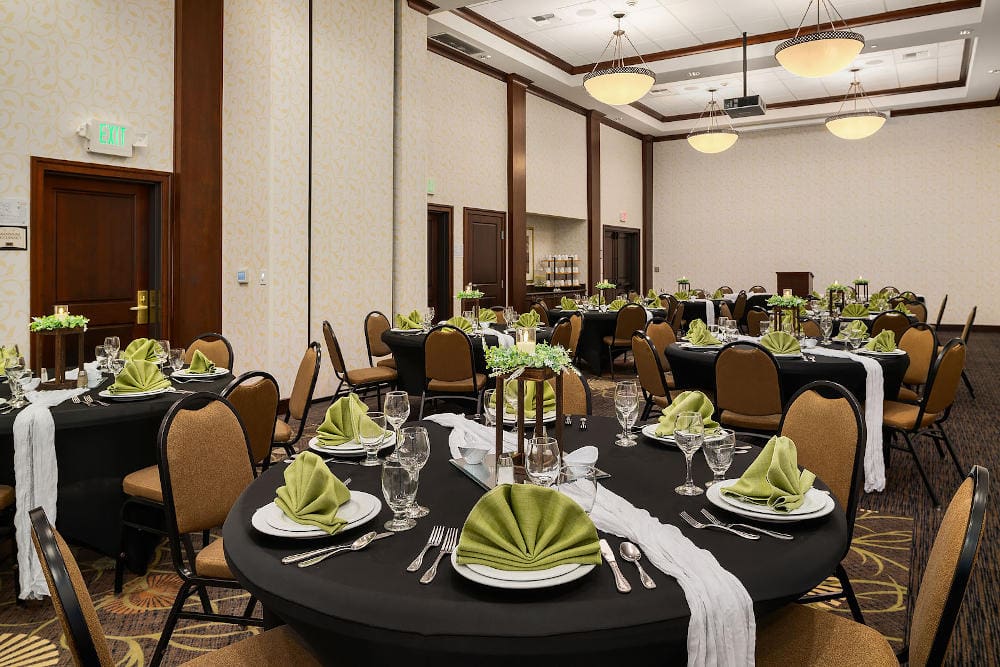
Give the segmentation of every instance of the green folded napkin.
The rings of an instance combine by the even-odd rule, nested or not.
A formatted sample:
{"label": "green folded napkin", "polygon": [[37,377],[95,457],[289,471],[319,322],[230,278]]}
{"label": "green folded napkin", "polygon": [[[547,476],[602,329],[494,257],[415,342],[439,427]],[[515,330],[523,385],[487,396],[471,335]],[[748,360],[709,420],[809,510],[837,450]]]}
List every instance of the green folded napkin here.
{"label": "green folded napkin", "polygon": [[16,359],[20,357],[18,346],[16,344],[10,347],[4,346],[0,347],[0,377],[6,377],[6,363],[8,359]]}
{"label": "green folded napkin", "polygon": [[417,310],[413,310],[409,315],[397,314],[395,318],[396,328],[401,329],[408,330],[423,329],[423,321],[421,313]]}
{"label": "green folded napkin", "polygon": [[695,319],[690,322],[687,336],[688,343],[697,346],[713,346],[722,345],[722,342],[711,333],[703,321],[699,319]]}
{"label": "green folded napkin", "polygon": [[214,371],[216,367],[215,363],[212,361],[199,350],[196,350],[193,355],[188,370],[189,373],[209,373]]}
{"label": "green folded napkin", "polygon": [[577,310],[578,308],[576,301],[568,297],[562,297],[560,301],[560,305],[562,310]]}
{"label": "green folded napkin", "polygon": [[600,305],[604,298],[600,295],[592,295],[588,300],[591,305]]}
{"label": "green folded napkin", "polygon": [[[851,322],[849,326],[849,330],[857,333],[865,336],[868,332],[867,326],[861,320],[856,320]],[[836,339],[840,340],[844,340],[844,336],[838,333]]]}
{"label": "green folded napkin", "polygon": [[480,308],[478,311],[478,318],[481,323],[494,323],[497,321],[497,317],[496,312],[490,309],[486,309]]}
{"label": "green folded napkin", "polygon": [[663,436],[672,435],[677,417],[681,412],[697,412],[701,414],[705,431],[713,431],[719,428],[719,424],[711,419],[715,409],[712,403],[705,394],[699,391],[685,391],[677,396],[669,406],[663,408],[656,431],[656,435]]}
{"label": "green folded napkin", "polygon": [[843,309],[841,313],[841,317],[866,317],[870,314],[868,308],[863,304],[848,304]]}
{"label": "green folded napkin", "polygon": [[515,326],[522,327],[538,327],[540,323],[540,316],[535,311],[530,311],[520,315],[515,322]]}
{"label": "green folded napkin", "polygon": [[171,387],[171,383],[160,371],[157,365],[149,361],[139,360],[128,360],[123,369],[118,375],[115,381],[107,390],[114,394],[124,394],[151,391]]}
{"label": "green folded napkin", "polygon": [[896,350],[896,346],[895,335],[893,331],[888,329],[882,331],[873,338],[865,345],[865,349],[878,352],[892,352]]}
{"label": "green folded napkin", "polygon": [[649,289],[647,293],[647,299],[651,308],[662,308],[663,306],[659,297],[655,290]]}
{"label": "green folded napkin", "polygon": [[331,471],[321,457],[311,451],[304,451],[284,470],[285,485],[277,489],[275,503],[289,519],[299,524],[314,526],[330,534],[337,533],[347,524],[346,520],[337,516],[338,509],[351,499],[351,492]]}
{"label": "green folded napkin", "polygon": [[129,360],[134,360],[155,361],[162,348],[156,340],[144,338],[138,338],[129,343],[122,354],[122,358]]}
{"label": "green folded napkin", "polygon": [[899,302],[895,308],[895,310],[902,313],[910,316],[911,312],[908,308],[904,302]]}
{"label": "green folded napkin", "polygon": [[796,447],[793,441],[786,437],[774,436],[768,442],[764,449],[735,484],[721,489],[721,494],[759,505],[766,505],[779,512],[789,512],[801,506],[804,500],[804,496],[812,486],[816,475],[807,470],[798,471]]}
{"label": "green folded napkin", "polygon": [[627,301],[623,298],[619,298],[612,301],[608,306],[608,311],[616,311],[622,308],[627,305]]}
{"label": "green folded napkin", "polygon": [[579,504],[555,489],[527,484],[505,485],[497,487],[482,496],[470,512],[463,527],[456,554],[459,564],[480,564],[498,569],[527,571],[542,570],[566,564],[601,564],[599,543],[596,528]]}
{"label": "green folded napkin", "polygon": [[721,289],[717,289],[713,294],[713,299],[720,299],[724,298],[724,295]]}
{"label": "green folded napkin", "polygon": [[783,331],[773,331],[760,338],[760,344],[766,349],[775,354],[796,354],[800,352],[800,345],[797,339],[792,335]]}
{"label": "green folded napkin", "polygon": [[[355,437],[355,419],[359,413],[363,415],[368,411],[368,407],[362,402],[356,394],[352,393],[339,399],[332,404],[327,411],[324,422],[317,429],[316,435],[323,446],[337,446],[353,441]],[[371,422],[370,418],[363,416],[364,421]]]}
{"label": "green folded napkin", "polygon": [[686,300],[690,298],[690,292],[684,291],[678,291],[673,294],[675,298],[676,298],[680,301]]}
{"label": "green folded napkin", "polygon": [[454,316],[446,321],[446,324],[452,325],[466,333],[472,332],[473,326],[469,320],[462,316]]}
{"label": "green folded napkin", "polygon": [[[525,382],[525,418],[535,418],[536,395],[538,381]],[[508,382],[504,390],[505,400],[505,412],[509,414],[516,414],[517,392],[517,382]],[[548,412],[554,411],[556,407],[556,397],[553,387],[547,382],[540,382],[544,385],[543,394],[543,415]],[[490,399],[490,405],[495,405],[496,399],[495,392]]]}

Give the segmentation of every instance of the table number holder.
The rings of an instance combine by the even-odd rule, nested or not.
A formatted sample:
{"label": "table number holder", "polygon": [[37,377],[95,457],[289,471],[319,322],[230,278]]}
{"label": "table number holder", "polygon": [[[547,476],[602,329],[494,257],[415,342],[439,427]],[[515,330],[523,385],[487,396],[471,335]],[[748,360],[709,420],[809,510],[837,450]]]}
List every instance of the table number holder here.
{"label": "table number holder", "polygon": [[[563,408],[563,375],[546,368],[526,368],[497,377],[498,399],[496,424],[495,467],[499,468],[499,459],[503,453],[504,415],[506,408],[506,388],[508,382],[517,382],[517,406],[516,419],[517,449],[513,457],[515,469],[515,479],[523,480],[525,476],[525,383],[530,382],[543,383],[555,378],[556,409],[555,436],[561,455],[564,417]],[[535,400],[534,437],[542,437],[545,432],[543,406],[544,408],[544,386],[540,386],[540,390],[535,391]]]}
{"label": "table number holder", "polygon": [[[39,389],[69,389],[77,387],[77,380],[66,380],[67,337],[74,335],[78,336],[77,370],[79,375],[83,370],[84,356],[84,341],[85,327],[68,327],[49,330],[42,330],[31,332],[36,336],[54,337],[55,359],[55,378],[40,385]],[[41,351],[42,343],[39,339],[37,349],[39,353],[35,355],[33,361],[34,373],[36,377],[41,377]]]}

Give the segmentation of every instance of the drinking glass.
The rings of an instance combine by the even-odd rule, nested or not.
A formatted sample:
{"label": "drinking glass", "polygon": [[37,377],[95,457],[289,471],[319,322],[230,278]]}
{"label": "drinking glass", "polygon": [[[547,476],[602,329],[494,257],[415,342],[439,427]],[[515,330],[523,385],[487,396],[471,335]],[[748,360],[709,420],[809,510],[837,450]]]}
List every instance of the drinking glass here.
{"label": "drinking glass", "polygon": [[707,326],[710,334],[717,337],[720,333],[719,326],[718,324],[712,324]]}
{"label": "drinking glass", "polygon": [[95,358],[97,362],[98,366],[98,371],[106,367],[106,354],[104,344],[95,346]]}
{"label": "drinking glass", "polygon": [[169,359],[171,368],[176,372],[183,368],[185,361],[184,357],[186,351],[182,348],[172,348],[170,351],[170,357]]}
{"label": "drinking glass", "polygon": [[407,509],[413,501],[417,491],[418,481],[415,474],[398,460],[394,461],[386,460],[382,464],[381,480],[383,496],[393,513],[393,519],[384,524],[385,529],[392,532],[402,532],[410,529],[417,525],[415,521],[407,516]]}
{"label": "drinking glass", "polygon": [[848,331],[848,337],[847,341],[849,348],[852,352],[856,351],[862,344],[865,334],[859,330],[852,329]]}
{"label": "drinking glass", "polygon": [[489,389],[484,392],[483,399],[483,412],[487,427],[491,427],[495,425],[496,417],[496,389]]}
{"label": "drinking glass", "polygon": [[725,335],[727,324],[729,318],[724,317],[720,317],[716,319],[717,323],[718,329],[723,335]]}
{"label": "drinking glass", "polygon": [[11,398],[10,405],[14,408],[20,408],[28,404],[24,399],[24,391],[21,383],[21,379],[27,368],[23,357],[16,356],[5,359],[5,371],[11,393]]}
{"label": "drinking glass", "polygon": [[702,446],[704,438],[704,429],[702,417],[699,412],[680,412],[676,418],[674,436],[676,443],[685,455],[686,467],[686,479],[684,484],[675,488],[675,492],[681,495],[692,496],[704,493],[702,489],[693,484],[691,472],[692,458],[695,452]]}
{"label": "drinking glass", "polygon": [[770,332],[771,322],[767,320],[762,320],[759,324],[760,336],[762,337],[766,335]]}
{"label": "drinking glass", "polygon": [[365,449],[366,457],[359,465],[371,467],[381,465],[377,455],[386,434],[386,427],[387,423],[385,413],[378,411],[363,412],[359,411],[354,415],[355,423],[355,440]]}
{"label": "drinking glass", "polygon": [[117,358],[121,349],[121,344],[118,336],[109,336],[104,339],[104,345],[107,358]]}
{"label": "drinking glass", "polygon": [[823,344],[829,344],[831,341],[830,337],[833,329],[833,318],[828,314],[820,315],[819,324],[824,337]]}
{"label": "drinking glass", "polygon": [[432,328],[434,321],[434,307],[429,307],[423,312],[422,317],[422,323],[424,331],[428,331]]}
{"label": "drinking glass", "polygon": [[839,337],[843,339],[846,342],[849,337],[851,322],[849,321],[841,321],[839,324]]}
{"label": "drinking glass", "polygon": [[562,493],[568,496],[578,503],[589,516],[596,500],[597,491],[596,470],[593,466],[566,464],[560,470],[557,489]]}
{"label": "drinking glass", "polygon": [[727,337],[729,341],[735,341],[737,337],[738,332],[737,321],[734,319],[728,319],[726,323]]}
{"label": "drinking glass", "polygon": [[[407,420],[410,413],[410,403],[408,393],[404,391],[391,391],[387,393],[384,404],[384,411],[387,421],[392,427],[395,434],[395,441],[398,448],[400,426]],[[389,458],[392,458],[397,454],[393,453]]]}
{"label": "drinking glass", "polygon": [[170,344],[169,340],[158,340],[159,350],[157,356],[159,362],[164,364],[168,362],[169,356]]}
{"label": "drinking glass", "polygon": [[[427,464],[430,453],[430,441],[428,432],[424,427],[412,426],[400,429],[397,443],[396,454],[400,462],[411,471],[415,479],[418,483],[420,470]],[[408,517],[417,518],[427,516],[430,510],[413,502],[408,510]]]}
{"label": "drinking glass", "polygon": [[107,359],[108,369],[111,374],[116,377],[124,368],[126,360],[116,355],[114,356],[108,356]]}
{"label": "drinking glass", "polygon": [[709,439],[704,439],[702,450],[709,468],[714,472],[714,478],[710,481],[704,486],[709,487],[724,480],[724,475],[732,464],[735,447],[735,432],[728,429],[718,429],[720,430]]}
{"label": "drinking glass", "polygon": [[622,428],[622,432],[615,444],[622,447],[630,447],[637,444],[637,439],[631,436],[630,431],[638,416],[638,398],[639,394],[637,382],[633,380],[626,380],[616,383],[614,396],[616,415]]}
{"label": "drinking glass", "polygon": [[471,310],[462,311],[462,316],[470,322],[474,322],[475,318],[475,312]]}
{"label": "drinking glass", "polygon": [[546,436],[542,436],[529,439],[525,449],[524,457],[526,474],[530,482],[536,485],[548,487],[558,480],[560,469],[560,453],[557,439]]}

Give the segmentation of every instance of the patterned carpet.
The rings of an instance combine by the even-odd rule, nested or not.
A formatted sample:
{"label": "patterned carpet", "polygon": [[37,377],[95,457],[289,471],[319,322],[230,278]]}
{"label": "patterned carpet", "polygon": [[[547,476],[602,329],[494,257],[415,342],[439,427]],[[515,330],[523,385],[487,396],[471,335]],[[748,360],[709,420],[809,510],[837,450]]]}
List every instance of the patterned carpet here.
{"label": "patterned carpet", "polygon": [[[886,493],[863,496],[847,566],[869,623],[898,646],[904,640],[912,588],[917,586],[942,514],[934,510],[920,483],[912,459],[897,452],[891,460]],[[113,596],[113,561],[83,549],[75,550],[111,645],[116,664],[131,667],[144,665],[149,660],[178,585],[165,546],[161,546],[147,576],[127,578],[125,592],[120,598]],[[997,425],[992,420],[1000,395],[994,380],[1000,378],[1000,334],[977,334],[972,341],[968,372],[979,396],[973,401],[963,387],[948,428],[964,467],[978,462],[994,471],[1000,470],[1000,449],[996,448]],[[980,559],[959,618],[947,665],[1000,664],[1000,579],[997,514],[987,514],[986,533],[980,551]],[[66,665],[73,664],[48,600],[14,606],[10,561],[0,566],[0,665]],[[163,664],[175,665],[250,634],[233,625],[181,622]],[[939,494],[948,498],[961,481],[948,461],[938,458],[933,448],[924,443],[917,448]],[[588,377],[594,396],[594,414],[613,415],[611,378]],[[213,601],[221,610],[238,611],[245,605],[245,596],[215,593]],[[315,407],[308,419],[307,432],[316,429],[326,405]],[[845,604],[839,601],[824,604],[835,613],[849,614]],[[836,588],[835,580],[820,587]]]}

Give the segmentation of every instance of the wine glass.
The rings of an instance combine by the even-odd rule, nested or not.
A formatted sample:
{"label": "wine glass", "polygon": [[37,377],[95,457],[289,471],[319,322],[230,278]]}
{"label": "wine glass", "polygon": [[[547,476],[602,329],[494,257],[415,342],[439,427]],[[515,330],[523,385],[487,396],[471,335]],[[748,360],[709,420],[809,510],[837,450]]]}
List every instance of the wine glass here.
{"label": "wine glass", "polygon": [[497,408],[496,403],[496,389],[486,389],[483,395],[483,412],[485,421],[487,426],[491,427],[495,425]]}
{"label": "wine glass", "polygon": [[169,363],[174,372],[181,370],[183,368],[185,361],[184,357],[186,351],[182,348],[172,348],[170,351]]}
{"label": "wine glass", "polygon": [[738,331],[738,322],[734,319],[728,319],[726,323],[727,334],[727,338],[731,341],[735,341],[737,339]]}
{"label": "wine glass", "polygon": [[596,470],[592,465],[566,464],[561,467],[557,487],[560,492],[568,496],[578,503],[589,516],[596,500],[597,491]]}
{"label": "wine glass", "polygon": [[823,342],[824,345],[829,344],[831,341],[830,337],[833,329],[833,319],[828,313],[820,315],[819,324],[824,337]]}
{"label": "wine glass", "polygon": [[557,481],[560,469],[560,453],[557,439],[547,436],[533,437],[527,443],[524,456],[525,466],[525,472],[529,480],[536,485],[548,487]]}
{"label": "wine glass", "polygon": [[98,370],[105,368],[106,364],[106,353],[105,348],[103,344],[95,346],[95,358],[98,365]]}
{"label": "wine glass", "polygon": [[770,332],[771,324],[769,320],[762,320],[759,324],[760,337],[762,337],[766,335]]}
{"label": "wine glass", "polygon": [[723,481],[725,475],[732,463],[735,447],[735,432],[728,429],[719,429],[719,431],[710,438],[704,440],[702,450],[709,467],[714,473],[713,479],[705,484],[706,488]]}
{"label": "wine glass", "polygon": [[638,415],[638,386],[635,380],[626,380],[616,383],[614,399],[616,415],[622,428],[622,432],[615,444],[622,447],[630,447],[637,444],[637,439],[631,437],[630,431]]}
{"label": "wine glass", "polygon": [[704,493],[698,486],[694,485],[691,474],[692,458],[695,452],[702,446],[704,437],[704,429],[702,417],[699,412],[682,412],[677,415],[674,430],[674,440],[685,456],[686,466],[686,479],[684,484],[675,488],[675,492],[681,495],[692,496]]}
{"label": "wine glass", "polygon": [[381,465],[377,455],[386,434],[386,415],[379,411],[370,411],[364,412],[359,410],[354,414],[355,426],[355,441],[365,449],[366,458],[358,464],[370,467]]}
{"label": "wine glass", "polygon": [[[395,434],[395,442],[399,444],[399,430],[401,425],[408,419],[410,412],[410,404],[408,392],[402,391],[391,391],[387,393],[384,404],[384,411],[387,421],[392,427]],[[393,458],[396,454],[394,453],[388,458]]]}
{"label": "wine glass", "polygon": [[104,339],[104,344],[106,355],[109,358],[113,359],[118,358],[121,347],[119,336],[109,336]]}
{"label": "wine glass", "polygon": [[854,352],[860,347],[865,337],[865,332],[860,329],[861,328],[852,328],[848,330],[848,340],[847,338],[848,345],[851,351]]}
{"label": "wine glass", "polygon": [[[430,454],[430,441],[428,433],[424,427],[412,426],[400,429],[396,454],[400,462],[409,469],[414,478],[418,483],[420,470],[426,465]],[[408,511],[408,516],[412,518],[427,516],[430,510],[413,502]]]}
{"label": "wine glass", "polygon": [[407,509],[413,501],[417,490],[418,482],[415,474],[398,460],[393,461],[387,460],[382,463],[381,480],[383,496],[393,513],[393,519],[384,524],[385,529],[392,532],[402,532],[410,529],[417,525],[415,521],[407,516]]}
{"label": "wine glass", "polygon": [[157,341],[158,346],[157,357],[160,364],[166,364],[169,359],[170,344],[169,340],[162,339]]}

